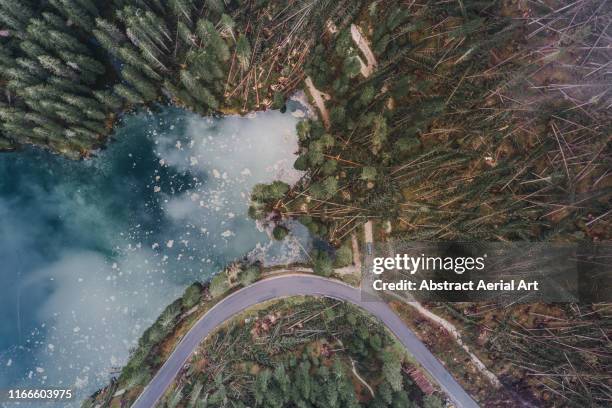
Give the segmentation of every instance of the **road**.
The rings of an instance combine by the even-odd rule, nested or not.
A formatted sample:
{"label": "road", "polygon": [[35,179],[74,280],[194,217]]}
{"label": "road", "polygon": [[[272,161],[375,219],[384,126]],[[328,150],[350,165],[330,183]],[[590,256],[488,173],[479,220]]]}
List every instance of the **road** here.
{"label": "road", "polygon": [[466,408],[478,407],[475,401],[469,396],[444,367],[416,336],[390,308],[384,301],[362,301],[361,290],[337,281],[308,274],[291,274],[264,279],[238,291],[225,298],[218,303],[201,318],[196,323],[177,345],[174,351],[131,407],[136,408],[149,408],[154,407],[198,345],[221,324],[237,314],[257,304],[273,299],[301,295],[323,296],[350,302],[374,315],[384,323],[414,357],[429,373],[451,399],[457,407]]}

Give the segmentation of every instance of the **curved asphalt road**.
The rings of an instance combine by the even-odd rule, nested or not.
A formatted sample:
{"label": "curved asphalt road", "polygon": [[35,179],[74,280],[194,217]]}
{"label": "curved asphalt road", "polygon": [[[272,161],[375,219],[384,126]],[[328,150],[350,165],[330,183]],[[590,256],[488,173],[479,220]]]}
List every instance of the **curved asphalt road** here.
{"label": "curved asphalt road", "polygon": [[311,275],[293,274],[264,279],[236,292],[220,301],[199,320],[181,340],[169,358],[157,373],[132,406],[132,408],[149,408],[154,407],[200,342],[226,320],[252,306],[272,299],[300,295],[309,295],[331,297],[352,303],[364,309],[378,318],[389,328],[412,355],[429,373],[458,407],[465,408],[478,408],[476,402],[469,396],[444,367],[394,312],[383,301],[362,301],[360,290],[337,281]]}

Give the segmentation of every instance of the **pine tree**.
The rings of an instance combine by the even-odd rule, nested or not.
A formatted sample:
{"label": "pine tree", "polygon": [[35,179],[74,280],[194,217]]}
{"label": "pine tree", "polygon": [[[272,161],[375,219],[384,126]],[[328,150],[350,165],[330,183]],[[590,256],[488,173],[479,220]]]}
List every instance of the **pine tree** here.
{"label": "pine tree", "polygon": [[376,168],[369,166],[367,166],[362,168],[361,177],[362,180],[369,181],[373,181],[375,180],[377,176],[377,172]]}
{"label": "pine tree", "polygon": [[112,37],[105,32],[101,30],[94,29],[92,32],[94,36],[100,45],[107,51],[112,55],[118,55],[119,47],[119,43],[114,41]]}
{"label": "pine tree", "polygon": [[259,267],[255,266],[249,266],[244,270],[240,272],[239,278],[240,282],[243,286],[247,286],[255,282],[260,277],[261,273]]}
{"label": "pine tree", "polygon": [[74,3],[81,7],[88,12],[91,16],[95,16],[99,15],[99,11],[97,6],[96,5],[94,0],[76,0]]}
{"label": "pine tree", "polygon": [[235,40],[234,29],[236,24],[234,20],[227,14],[223,13],[218,23],[219,28],[219,32],[222,37],[233,38],[231,39]]}
{"label": "pine tree", "polygon": [[333,263],[328,253],[324,250],[320,250],[314,249],[311,254],[311,257],[313,265],[313,271],[318,275],[329,277],[333,272]]}
{"label": "pine tree", "polygon": [[[28,21],[33,15],[33,11],[21,1],[17,0],[0,0],[0,20],[5,22],[9,27],[19,31],[23,30]],[[8,17],[8,21],[13,22],[10,24],[1,18],[2,15]]]}
{"label": "pine tree", "polygon": [[194,43],[195,38],[191,32],[190,28],[182,21],[179,21],[177,25],[177,31],[179,35],[179,38],[186,44],[191,47],[195,44]]}
{"label": "pine tree", "polygon": [[10,139],[5,135],[0,132],[0,151],[7,151],[14,150],[17,146],[14,141]]}
{"label": "pine tree", "polygon": [[110,91],[106,90],[93,91],[93,96],[100,102],[106,105],[109,109],[114,110],[119,109],[122,105],[122,100]]}
{"label": "pine tree", "polygon": [[172,10],[177,17],[187,22],[191,25],[192,23],[191,13],[194,7],[192,0],[170,0],[169,3]]}
{"label": "pine tree", "polygon": [[[89,130],[97,134],[104,134],[108,133],[108,130],[102,120],[93,121],[89,120],[85,120],[80,123]],[[105,116],[104,121],[106,118]],[[90,133],[92,132],[87,132]]]}
{"label": "pine tree", "polygon": [[4,73],[10,79],[7,85],[7,89],[18,92],[22,89],[26,88],[30,86],[38,83],[38,79],[34,76],[20,69],[12,68],[7,68]]}
{"label": "pine tree", "polygon": [[157,68],[163,71],[167,71],[168,70],[167,66],[163,62],[159,50],[154,49],[151,43],[142,42],[138,44],[144,58],[150,63]]}
{"label": "pine tree", "polygon": [[171,49],[167,46],[167,42],[173,42],[174,40],[164,20],[156,15],[150,11],[147,11],[145,14],[144,19],[142,23],[148,31],[147,30],[148,35],[156,41],[159,46],[164,48],[167,52]]}
{"label": "pine tree", "polygon": [[31,58],[36,58],[41,55],[44,55],[46,52],[42,47],[35,43],[31,41],[27,40],[20,42],[19,46],[22,51]]}
{"label": "pine tree", "polygon": [[114,24],[102,18],[95,18],[96,26],[99,30],[103,32],[116,43],[120,43],[125,42],[126,38],[122,31]]}
{"label": "pine tree", "polygon": [[189,71],[189,70],[184,69],[179,72],[180,79],[182,83],[189,92],[195,92],[200,85],[197,80]]}
{"label": "pine tree", "polygon": [[61,50],[60,55],[68,65],[83,72],[84,71],[90,72],[95,75],[100,75],[105,73],[105,67],[101,63],[94,59],[85,55],[62,51]]}
{"label": "pine tree", "polygon": [[296,387],[298,390],[300,395],[306,400],[310,400],[312,388],[312,383],[310,373],[311,364],[307,361],[302,361],[298,367],[296,378]]}
{"label": "pine tree", "polygon": [[54,87],[58,91],[64,91],[69,93],[80,94],[89,94],[91,91],[89,87],[74,82],[60,77],[50,77],[47,81],[53,90]]}
{"label": "pine tree", "polygon": [[15,61],[20,67],[25,69],[28,73],[36,77],[40,78],[44,78],[47,73],[45,69],[38,63],[34,60],[23,58],[16,58]]}
{"label": "pine tree", "polygon": [[226,293],[229,288],[229,284],[227,280],[227,277],[225,273],[222,272],[215,275],[211,280],[209,286],[209,291],[212,297],[215,298],[219,297]]}
{"label": "pine tree", "polygon": [[103,134],[105,132],[97,132],[81,127],[71,127],[70,129],[77,135],[86,140],[95,140],[97,139],[99,134]]}
{"label": "pine tree", "polygon": [[35,135],[41,138],[58,142],[64,139],[63,130],[52,129],[44,127],[35,127],[32,131]]}
{"label": "pine tree", "polygon": [[139,53],[132,48],[128,46],[124,46],[119,49],[118,54],[125,62],[137,69],[141,71],[151,79],[156,80],[161,80],[160,75],[156,73],[142,57]]}
{"label": "pine tree", "polygon": [[382,147],[383,143],[387,140],[388,132],[388,128],[386,120],[383,115],[376,115],[373,121],[373,127],[371,136],[372,150],[375,154],[379,152]]}
{"label": "pine tree", "polygon": [[202,296],[202,287],[200,283],[196,282],[186,288],[183,294],[181,302],[183,307],[187,310],[191,309],[194,306],[199,302]]}
{"label": "pine tree", "polygon": [[136,21],[135,23],[133,18],[129,18],[126,22],[126,34],[129,39],[133,45],[141,50],[141,51],[146,50],[146,52],[150,53],[154,58],[158,58],[162,53],[161,49],[151,40],[147,34],[139,24]]}
{"label": "pine tree", "polygon": [[144,98],[134,90],[130,88],[123,84],[117,84],[114,88],[115,93],[120,96],[127,100],[130,104],[140,104],[144,103]]}
{"label": "pine tree", "polygon": [[[5,69],[10,67],[14,67],[16,66],[15,62],[15,58],[9,50],[0,48],[0,68],[4,68]],[[0,70],[0,72],[0,77],[2,74]]]}
{"label": "pine tree", "polygon": [[209,48],[220,61],[227,61],[230,57],[229,48],[223,39],[218,33],[212,23],[206,19],[202,18],[197,23],[196,33],[200,39],[203,46]]}
{"label": "pine tree", "polygon": [[212,109],[218,109],[219,104],[215,97],[200,82],[187,70],[181,70],[180,75],[181,81],[189,93],[195,98],[199,101],[204,103]]}
{"label": "pine tree", "polygon": [[39,114],[35,112],[29,112],[25,114],[25,119],[30,122],[34,124],[42,126],[50,122],[49,118],[43,115]]}
{"label": "pine tree", "polygon": [[18,138],[26,142],[27,142],[33,139],[40,139],[45,140],[45,138],[33,133],[32,129],[29,125],[22,122],[7,121],[1,124],[3,130],[5,134],[13,138]]}
{"label": "pine tree", "polygon": [[71,109],[56,109],[54,113],[55,113],[56,116],[69,123],[76,124],[77,124],[81,123],[82,119],[80,112],[75,113],[73,108]]}
{"label": "pine tree", "polygon": [[68,78],[76,78],[76,74],[69,68],[65,65],[58,59],[49,55],[42,55],[38,57],[38,62],[47,70],[53,74],[63,77]]}
{"label": "pine tree", "polygon": [[223,0],[205,0],[206,7],[210,8],[212,10],[218,14],[222,14],[225,9],[225,4]]}
{"label": "pine tree", "polygon": [[[86,8],[79,4],[74,0],[49,0],[49,3],[55,7],[58,11],[69,19],[75,24],[87,31],[91,31],[94,26],[94,18],[97,17],[97,13],[95,14],[90,13]],[[86,3],[88,0],[79,0]]]}
{"label": "pine tree", "polygon": [[[100,121],[106,119],[106,114],[102,111],[95,109],[88,109],[84,111],[84,112],[86,116],[92,119]],[[96,122],[91,122],[94,123],[98,123]]]}
{"label": "pine tree", "polygon": [[53,108],[46,103],[51,101],[37,100],[26,98],[24,101],[26,106],[30,109],[47,117],[53,117],[54,113]]}
{"label": "pine tree", "polygon": [[349,78],[353,78],[357,76],[360,72],[361,68],[361,63],[359,57],[355,56],[347,56],[344,61],[344,71],[345,75]]}
{"label": "pine tree", "polygon": [[204,45],[210,42],[211,38],[216,32],[214,25],[208,20],[204,18],[198,20],[196,28],[196,33]]}
{"label": "pine tree", "polygon": [[306,155],[310,164],[314,167],[319,166],[324,163],[325,158],[323,153],[322,144],[317,141],[312,141],[308,147],[308,151]]}
{"label": "pine tree", "polygon": [[31,19],[28,24],[26,29],[27,33],[27,38],[35,41],[42,46],[48,50],[55,50],[56,45],[51,37],[50,38],[48,24],[42,20],[38,19]]}
{"label": "pine tree", "polygon": [[21,21],[16,18],[11,14],[4,10],[0,10],[0,23],[2,23],[11,29],[17,32],[22,32],[27,24]]}
{"label": "pine tree", "polygon": [[89,97],[85,97],[67,93],[65,93],[60,95],[60,98],[67,103],[80,109],[84,110],[95,110],[99,109],[102,105],[99,101]]}
{"label": "pine tree", "polygon": [[157,88],[150,80],[142,75],[135,69],[130,66],[125,66],[122,71],[122,77],[134,87],[143,97],[146,102],[151,101],[156,98],[158,93]]}
{"label": "pine tree", "polygon": [[7,122],[24,122],[25,120],[26,112],[20,109],[13,107],[8,106],[4,104],[0,109],[0,119]]}
{"label": "pine tree", "polygon": [[67,33],[50,29],[48,32],[49,39],[54,43],[53,48],[59,50],[63,49],[77,53],[84,54],[89,54],[89,50],[73,36]]}
{"label": "pine tree", "polygon": [[390,351],[385,351],[382,356],[383,363],[382,372],[384,378],[389,384],[394,391],[398,392],[402,390],[403,386],[403,379],[401,371],[401,360],[394,352]]}
{"label": "pine tree", "polygon": [[[122,17],[126,26],[126,32],[132,43],[141,50],[142,54],[148,61],[161,68],[167,70],[166,65],[162,62],[164,54],[170,51],[164,40],[163,33],[167,34],[167,30],[165,29],[163,20],[155,18],[151,22],[151,18],[146,16],[142,10],[127,7],[123,11]],[[149,16],[152,13],[147,12]]]}
{"label": "pine tree", "polygon": [[338,181],[335,177],[331,176],[329,176],[324,179],[322,183],[323,191],[323,197],[327,200],[331,198],[337,193],[338,189]]}
{"label": "pine tree", "polygon": [[61,17],[54,13],[50,12],[42,12],[43,18],[50,28],[55,30],[62,31],[66,31],[67,27],[66,26],[66,21]]}
{"label": "pine tree", "polygon": [[192,51],[188,53],[187,60],[189,63],[189,69],[201,79],[210,84],[216,84],[217,80],[225,77],[225,73],[220,65],[215,58],[210,55],[209,51],[205,50],[206,51]]}
{"label": "pine tree", "polygon": [[250,64],[251,52],[251,48],[248,40],[244,34],[241,34],[238,39],[236,46],[236,55],[242,70],[247,70]]}

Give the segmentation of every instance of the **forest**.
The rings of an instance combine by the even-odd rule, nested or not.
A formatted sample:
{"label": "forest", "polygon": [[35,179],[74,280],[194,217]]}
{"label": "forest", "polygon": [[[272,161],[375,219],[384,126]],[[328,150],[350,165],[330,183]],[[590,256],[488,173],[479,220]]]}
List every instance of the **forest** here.
{"label": "forest", "polygon": [[296,15],[288,2],[232,1],[215,0],[129,1],[63,0],[41,1],[1,0],[0,8],[0,150],[13,150],[26,145],[35,145],[75,159],[89,156],[109,142],[116,120],[123,112],[142,106],[152,106],[157,103],[171,103],[204,114],[238,113],[283,106],[285,98],[301,81],[301,65],[309,39],[314,37],[314,31],[304,36],[333,7],[333,1]]}
{"label": "forest", "polygon": [[[376,62],[375,70],[363,69],[368,56],[358,47],[346,25],[328,30],[312,51],[303,71],[322,97],[329,115],[299,123],[300,154],[293,167],[307,173],[295,187],[276,183],[256,187],[252,196],[251,216],[281,225],[286,218],[297,218],[313,233],[340,248],[369,220],[375,224],[375,241],[526,241],[574,243],[587,246],[610,241],[612,132],[610,59],[612,43],[608,29],[612,20],[612,8],[608,1],[486,2],[370,2],[353,21],[369,38]],[[586,299],[583,303],[559,305],[427,304],[461,326],[467,340],[499,378],[504,388],[524,403],[547,406],[601,407],[612,402],[609,368],[612,363],[609,334],[612,327],[609,298],[595,304]],[[315,270],[323,274],[338,255],[333,247],[312,253]],[[597,283],[585,278],[586,285],[609,287],[609,271]]]}
{"label": "forest", "polygon": [[[107,143],[119,114],[138,105],[170,102],[208,115],[282,107],[286,97],[306,81],[325,95],[328,114],[321,120],[311,119],[299,124],[300,155],[294,166],[308,175],[288,193],[285,185],[254,192],[251,214],[260,218],[273,211],[283,217],[297,217],[314,232],[338,244],[367,219],[396,220],[394,229],[415,239],[579,239],[604,240],[609,237],[610,151],[609,36],[605,35],[611,9],[598,1],[525,6],[511,2],[430,2],[408,5],[401,2],[312,1],[308,2],[225,1],[221,0],[113,1],[111,7],[94,0],[57,0],[40,2],[0,0],[0,149],[9,150],[31,143],[74,158],[87,157]],[[373,55],[363,56],[351,37],[356,27],[367,27]]]}
{"label": "forest", "polygon": [[[612,133],[610,82],[611,42],[608,29],[612,20],[612,9],[607,1],[493,2],[370,2],[353,21],[369,40],[377,63],[374,70],[363,69],[368,56],[359,48],[347,26],[329,28],[305,62],[306,85],[310,81],[322,96],[328,116],[299,123],[300,152],[294,167],[307,173],[295,187],[276,183],[256,187],[252,196],[251,216],[280,225],[286,218],[297,218],[314,234],[341,248],[368,220],[375,224],[375,241],[545,241],[591,245],[610,240]],[[582,304],[559,305],[427,304],[432,310],[441,310],[461,327],[467,339],[494,371],[504,388],[516,396],[515,402],[545,406],[604,407],[612,401],[609,369],[612,362],[609,334],[612,327],[609,298],[593,305],[587,298]],[[311,254],[315,269],[322,273],[338,254],[332,247]],[[598,284],[587,280],[588,285],[610,284],[609,271]]]}
{"label": "forest", "polygon": [[[272,408],[297,407],[346,408],[351,407],[444,408],[445,396],[435,389],[419,371],[418,367],[408,359],[392,337],[380,323],[352,305],[329,299],[307,298],[292,298],[261,305],[237,317],[210,336],[201,344],[160,403],[159,407],[253,407]],[[129,402],[129,397],[124,394],[122,403]]]}
{"label": "forest", "polygon": [[[346,28],[315,46],[304,70],[317,88],[331,97],[326,102],[330,123],[312,119],[299,124],[300,154],[294,166],[308,172],[301,183],[286,192],[279,185],[262,186],[253,193],[252,215],[257,218],[274,211],[281,217],[297,217],[314,232],[338,244],[368,218],[393,227],[393,233],[415,240],[609,240],[610,168],[610,80],[606,65],[611,55],[602,38],[611,17],[609,10],[594,18],[602,2],[586,2],[570,5],[558,14],[544,10],[521,10],[503,2],[491,2],[488,8],[477,2],[434,2],[404,8],[373,2],[362,17],[361,26],[369,26],[378,68],[366,78],[359,70],[362,60]],[[516,19],[520,13],[542,15],[531,19]],[[531,33],[532,19],[539,23]]]}
{"label": "forest", "polygon": [[[274,224],[279,238],[284,236],[283,223],[296,218],[330,245],[312,253],[317,272],[328,275],[339,251],[367,220],[375,223],[375,240],[538,241],[593,243],[610,241],[612,135],[611,36],[612,9],[609,0],[482,1],[230,0],[48,0],[0,0],[0,150],[17,150],[31,144],[74,159],[87,158],[111,142],[114,124],[125,111],[168,102],[205,115],[240,114],[269,108],[282,109],[289,94],[306,88],[320,114],[298,123],[299,155],[293,166],[305,174],[294,187],[280,182],[256,186],[251,196],[250,216]],[[452,305],[449,312],[468,327],[485,331],[482,349],[505,367],[500,368],[504,385],[530,394],[547,406],[606,406],[611,402],[610,303],[537,310],[546,317],[523,322],[524,308],[488,306],[476,316],[472,306]]]}

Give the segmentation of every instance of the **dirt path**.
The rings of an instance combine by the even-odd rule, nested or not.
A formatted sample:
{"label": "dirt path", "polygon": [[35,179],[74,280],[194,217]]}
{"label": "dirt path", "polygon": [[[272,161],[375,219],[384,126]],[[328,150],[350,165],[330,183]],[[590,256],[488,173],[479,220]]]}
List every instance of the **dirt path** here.
{"label": "dirt path", "polygon": [[364,235],[365,243],[368,244],[373,244],[373,236],[372,221],[370,220],[364,224]]}
{"label": "dirt path", "polygon": [[501,383],[495,374],[488,370],[484,363],[475,355],[463,341],[459,332],[454,325],[446,320],[430,311],[416,301],[405,302],[414,308],[422,315],[444,328],[456,341],[464,350],[467,353],[474,364],[484,376],[488,378],[491,383],[496,387],[501,387]]}
{"label": "dirt path", "polygon": [[330,128],[330,123],[329,114],[325,105],[325,101],[331,99],[331,96],[329,94],[319,91],[314,85],[310,77],[306,77],[305,82],[309,92],[321,114],[321,118],[326,128]]}
{"label": "dirt path", "polygon": [[[495,374],[489,370],[486,366],[470,349],[468,345],[463,342],[460,332],[453,324],[424,307],[420,302],[414,300],[409,302],[405,297],[394,296],[402,302],[414,308],[423,316],[443,328],[454,338],[456,342],[468,355],[473,363],[483,376],[484,375],[488,379],[493,386],[497,388],[501,387],[501,383]],[[372,224],[370,220],[364,227],[366,242],[372,242]],[[396,253],[390,241],[389,244],[390,253]]]}
{"label": "dirt path", "polygon": [[[356,25],[352,24],[351,27],[351,35],[353,40],[366,58],[367,64],[360,58],[359,58],[361,65],[361,74],[365,77],[369,77],[377,66],[376,58],[370,48],[368,40],[363,36],[360,30]],[[320,113],[322,121],[327,130],[330,126],[329,113],[324,103],[332,98],[329,94],[319,91],[314,85],[310,77],[306,77],[305,82],[306,86],[316,105]]]}
{"label": "dirt path", "polygon": [[359,374],[356,369],[355,365],[355,361],[352,359],[351,358],[352,367],[352,371],[353,373],[356,377],[369,391],[373,398],[375,396],[374,392],[372,388]]}
{"label": "dirt path", "polygon": [[351,28],[351,35],[353,40],[366,58],[367,64],[366,66],[360,58],[361,66],[361,72],[364,77],[370,76],[377,66],[377,62],[375,57],[370,47],[369,42],[362,34],[358,26],[352,23]]}

